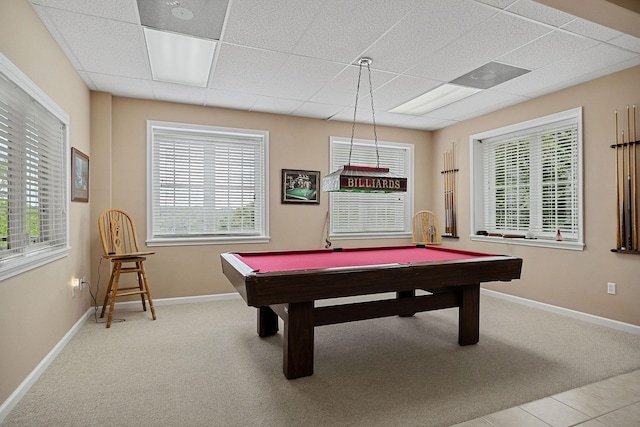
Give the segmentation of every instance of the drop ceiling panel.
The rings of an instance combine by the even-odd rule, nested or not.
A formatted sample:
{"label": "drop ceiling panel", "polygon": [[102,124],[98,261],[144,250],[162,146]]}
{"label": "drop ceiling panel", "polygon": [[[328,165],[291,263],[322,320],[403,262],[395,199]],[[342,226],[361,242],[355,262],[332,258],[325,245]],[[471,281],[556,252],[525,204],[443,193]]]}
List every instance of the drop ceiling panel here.
{"label": "drop ceiling panel", "polygon": [[65,12],[55,9],[47,10],[47,16],[67,45],[72,47],[74,55],[83,71],[137,78],[150,78],[149,64],[146,55],[146,51],[140,27],[134,24],[86,15]]}
{"label": "drop ceiling panel", "polygon": [[180,103],[189,103],[197,105],[204,105],[206,97],[206,92],[197,87],[156,81],[151,82],[155,100],[163,100]]}
{"label": "drop ceiling panel", "polygon": [[534,69],[541,68],[552,63],[579,53],[596,45],[598,41],[556,30],[537,39],[505,55],[498,58],[497,61],[516,66],[529,69]]}
{"label": "drop ceiling panel", "polygon": [[604,45],[598,45],[592,48],[571,57],[563,61],[557,62],[541,69],[532,72],[499,86],[499,90],[509,93],[532,97],[552,92],[562,87],[565,82],[574,80],[579,81],[585,81],[584,76],[591,74],[598,76],[604,75],[603,70],[612,65],[626,61],[638,56],[632,53],[616,47]]}
{"label": "drop ceiling panel", "polygon": [[635,52],[640,53],[640,38],[629,35],[624,34],[620,36],[613,39],[608,42],[613,45],[618,46],[629,50]]}
{"label": "drop ceiling panel", "polygon": [[[355,100],[358,78],[359,66],[347,66],[337,75],[329,81],[316,93],[309,99],[314,102],[346,106],[353,106]],[[397,75],[385,72],[380,72],[372,68],[371,73],[372,86],[374,91],[395,77]],[[369,85],[367,68],[363,68],[362,71],[359,97],[368,97],[369,93]]]}
{"label": "drop ceiling panel", "polygon": [[403,72],[415,64],[415,62],[422,59],[455,40],[496,13],[493,9],[475,3],[458,0],[451,0],[447,2],[447,7],[443,9],[441,0],[422,1],[417,8],[404,18],[370,48],[366,51],[366,55],[375,58],[375,67],[384,70],[398,72]]}
{"label": "drop ceiling panel", "polygon": [[333,116],[343,109],[343,107],[334,105],[317,103],[313,102],[305,102],[291,114],[298,116],[310,117],[315,118],[326,119]]}
{"label": "drop ceiling panel", "polygon": [[250,111],[266,112],[280,114],[290,115],[300,107],[304,102],[289,99],[275,98],[271,97],[259,96]]}
{"label": "drop ceiling panel", "polygon": [[453,124],[458,123],[455,121],[447,120],[431,117],[421,116],[417,117],[407,116],[410,117],[407,121],[402,122],[402,127],[410,128],[414,129],[435,130],[446,127]]}
{"label": "drop ceiling panel", "polygon": [[483,3],[489,5],[503,9],[516,2],[518,0],[476,0],[480,3]]}
{"label": "drop ceiling panel", "polygon": [[573,33],[601,41],[607,41],[612,39],[621,35],[623,33],[596,23],[591,22],[581,18],[576,18],[562,27],[564,29]]}
{"label": "drop ceiling panel", "polygon": [[227,91],[212,89],[208,89],[205,102],[205,106],[228,108],[248,111],[256,101],[258,97],[257,95],[248,94],[240,92]]}
{"label": "drop ceiling panel", "polygon": [[243,92],[254,94],[260,94],[262,90],[278,74],[288,56],[282,53],[262,50],[233,45],[224,44],[220,46],[215,66],[215,71],[210,83],[210,88],[231,91],[241,88]]}
{"label": "drop ceiling panel", "polygon": [[518,17],[502,13],[493,17],[444,48],[422,61],[407,73],[411,75],[445,81],[450,81],[503,55],[552,31],[549,27]]}
{"label": "drop ceiling panel", "polygon": [[233,0],[227,25],[225,29],[224,38],[226,42],[240,45],[273,50],[281,52],[291,52],[302,37],[313,20],[317,10],[321,7],[321,2],[314,0]]}
{"label": "drop ceiling panel", "polygon": [[263,89],[261,94],[275,97],[288,98],[295,100],[307,100],[319,90],[321,89],[324,84],[335,76],[343,69],[343,65],[311,58],[302,57],[291,55],[285,61],[279,71],[272,75]]}
{"label": "drop ceiling panel", "polygon": [[529,0],[519,0],[507,8],[508,11],[515,13],[524,17],[530,18],[536,21],[554,26],[559,27],[571,21],[574,17],[571,15],[561,11],[553,9],[539,3]]}
{"label": "drop ceiling panel", "polygon": [[[332,120],[349,122],[353,122],[354,114],[354,107],[346,107],[328,119]],[[360,123],[368,121],[371,117],[371,112],[370,108],[364,108],[358,107],[356,117],[356,122]]]}
{"label": "drop ceiling panel", "polygon": [[31,2],[34,6],[38,5],[61,10],[110,19],[113,20],[134,23],[138,22],[136,6],[135,2],[131,0],[85,0],[81,1],[75,0],[32,0]]}
{"label": "drop ceiling panel", "polygon": [[294,50],[296,54],[309,56],[346,63],[350,63],[356,60],[363,52],[392,26],[412,10],[419,0],[393,0],[391,8],[388,0],[347,1],[341,0],[322,0],[323,6]]}
{"label": "drop ceiling panel", "polygon": [[151,85],[151,81],[144,79],[140,79],[117,76],[99,73],[86,72],[88,78],[92,81],[95,86],[90,89],[110,93],[117,96],[130,97],[148,99],[154,99],[154,94]]}

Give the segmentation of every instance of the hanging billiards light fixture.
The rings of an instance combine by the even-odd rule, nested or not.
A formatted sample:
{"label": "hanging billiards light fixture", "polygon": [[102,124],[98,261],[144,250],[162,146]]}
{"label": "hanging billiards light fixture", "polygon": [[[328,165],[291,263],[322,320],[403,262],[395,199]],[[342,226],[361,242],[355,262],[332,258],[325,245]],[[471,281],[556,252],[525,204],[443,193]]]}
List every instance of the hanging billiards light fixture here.
{"label": "hanging billiards light fixture", "polygon": [[[380,167],[374,107],[370,65],[372,62],[371,58],[364,57],[359,60],[359,70],[350,143],[348,163],[330,174],[322,178],[322,190],[328,192],[354,192],[377,193],[403,192],[407,192],[407,178],[398,177],[390,172],[388,168]],[[368,74],[375,147],[377,160],[375,167],[369,166],[361,166],[351,165],[351,157],[355,128],[361,78],[363,65],[367,67]]]}

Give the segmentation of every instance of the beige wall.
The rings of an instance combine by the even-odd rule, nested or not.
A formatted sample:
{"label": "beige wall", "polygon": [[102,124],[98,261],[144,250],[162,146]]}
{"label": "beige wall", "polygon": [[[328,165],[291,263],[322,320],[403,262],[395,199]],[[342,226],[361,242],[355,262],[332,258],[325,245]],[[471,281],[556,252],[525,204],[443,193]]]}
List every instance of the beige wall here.
{"label": "beige wall", "polygon": [[[614,244],[614,165],[610,147],[613,137],[613,110],[629,103],[640,104],[640,67],[622,72],[433,133],[380,127],[379,139],[413,143],[416,148],[415,180],[416,188],[415,209],[432,208],[442,217],[441,153],[455,140],[458,144],[460,177],[458,218],[461,238],[457,241],[446,241],[447,245],[518,255],[524,258],[523,279],[514,283],[490,285],[493,289],[634,324],[640,326],[639,256],[614,254],[608,251]],[[90,203],[71,203],[71,252],[68,257],[0,283],[0,405],[10,395],[90,306],[88,291],[71,299],[70,281],[73,276],[91,276],[92,286],[96,285],[100,252],[96,226],[97,215],[106,207],[119,206],[131,211],[144,238],[146,230],[145,157],[146,119],[175,121],[268,130],[270,134],[270,195],[271,243],[259,245],[228,245],[158,248],[148,267],[155,297],[159,298],[232,292],[232,288],[220,272],[219,253],[226,250],[320,247],[328,197],[322,193],[320,206],[280,205],[279,175],[282,168],[308,168],[328,173],[328,136],[350,136],[350,124],[119,98],[102,93],[90,93],[41,23],[26,0],[0,0],[0,50],[71,116],[71,144],[90,156],[91,190]],[[474,243],[469,241],[468,182],[468,139],[471,134],[578,106],[584,106],[585,188],[586,251],[581,252]],[[606,295],[607,281],[617,281],[619,292],[615,297]],[[356,137],[371,138],[370,127],[358,126]],[[108,273],[104,262],[101,268],[103,288]],[[376,242],[352,241],[343,245],[364,245]],[[382,243],[403,243],[399,239]]]}
{"label": "beige wall", "polygon": [[[539,301],[640,326],[640,255],[611,253],[610,249],[615,247],[616,201],[614,152],[609,146],[615,142],[614,110],[625,111],[627,105],[640,104],[640,66],[520,104],[516,106],[434,132],[434,159],[456,141],[459,154],[458,160],[459,172],[458,218],[460,241],[451,245],[470,249],[521,256],[524,260],[522,281],[486,286],[492,289]],[[585,251],[576,251],[473,242],[469,240],[470,229],[469,194],[469,135],[581,106],[583,110],[584,190]],[[606,294],[607,282],[617,282],[618,293],[614,296]],[[437,184],[431,191],[438,192],[443,184],[432,176],[431,182]],[[444,213],[443,202],[437,199],[438,212]],[[437,162],[430,167],[435,171],[440,166]]]}
{"label": "beige wall", "polygon": [[[66,333],[88,308],[88,292],[84,291],[72,299],[70,285],[72,277],[90,276],[91,265],[89,237],[90,226],[89,207],[88,203],[72,203],[70,209],[70,242],[72,249],[68,257],[0,282],[0,405],[6,399]],[[0,51],[5,56],[34,82],[70,116],[70,145],[89,155],[89,91],[57,45],[43,26],[26,0],[0,0]]]}
{"label": "beige wall", "polygon": [[[318,248],[324,245],[323,228],[328,207],[328,194],[320,193],[320,205],[281,205],[280,177],[282,168],[318,170],[324,175],[329,173],[329,136],[349,137],[352,131],[350,123],[238,111],[113,97],[111,115],[96,117],[91,127],[106,128],[105,121],[112,120],[111,158],[107,156],[107,150],[100,150],[105,154],[92,159],[94,166],[98,161],[106,176],[107,162],[112,164],[111,198],[113,207],[123,208],[133,215],[139,235],[144,241],[146,231],[146,120],[157,120],[240,128],[249,128],[269,131],[269,191],[270,243],[264,244],[220,245],[164,247],[153,247],[157,254],[147,260],[147,268],[154,298],[163,298],[233,292],[233,288],[222,274],[219,254],[226,251],[307,248]],[[415,180],[416,184],[415,207],[421,209],[429,208],[432,194],[424,190],[430,178],[431,132],[378,126],[377,133],[379,140],[413,143],[415,152]],[[92,192],[92,211],[97,212],[108,207],[108,201],[101,195],[96,198]],[[356,138],[373,139],[372,126],[357,125]],[[91,259],[97,260],[102,252],[98,241],[95,237]],[[334,245],[361,245],[375,243],[371,241],[336,241]],[[408,243],[410,239],[393,239],[380,242],[386,244]],[[103,264],[100,273],[103,278],[108,277],[108,266]],[[106,97],[100,96],[100,101],[93,102],[107,103]],[[98,210],[96,205],[98,198],[102,202]],[[93,144],[93,152],[100,149]],[[94,270],[94,282],[98,274]]]}

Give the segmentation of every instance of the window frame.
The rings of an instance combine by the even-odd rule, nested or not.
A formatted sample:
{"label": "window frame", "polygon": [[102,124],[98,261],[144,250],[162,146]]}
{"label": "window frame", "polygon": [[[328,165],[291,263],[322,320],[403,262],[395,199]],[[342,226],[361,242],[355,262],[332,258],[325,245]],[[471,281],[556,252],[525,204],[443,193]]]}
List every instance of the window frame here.
{"label": "window frame", "polygon": [[[148,120],[147,125],[147,231],[146,242],[147,246],[209,245],[214,244],[245,243],[266,243],[270,241],[269,230],[269,131],[233,128],[204,125]],[[262,150],[262,177],[263,201],[261,222],[262,226],[259,234],[248,235],[231,233],[227,234],[200,236],[190,236],[178,235],[174,237],[154,237],[153,224],[154,207],[153,192],[153,179],[154,175],[153,164],[153,154],[154,144],[153,129],[160,129],[179,132],[209,133],[213,135],[224,135],[238,137],[245,136],[249,138],[261,140]]]}
{"label": "window frame", "polygon": [[[572,109],[560,112],[523,122],[471,135],[469,136],[470,168],[470,240],[475,241],[522,245],[583,251],[585,246],[584,237],[584,203],[583,180],[584,169],[583,156],[583,139],[582,106]],[[499,137],[505,135],[517,133],[528,134],[535,133],[538,129],[560,123],[564,121],[575,121],[577,128],[577,208],[576,214],[578,223],[576,239],[571,241],[539,238],[534,239],[516,238],[508,238],[479,235],[475,234],[478,230],[483,229],[485,223],[482,217],[484,209],[484,198],[483,177],[484,172],[482,154],[482,140]]]}
{"label": "window frame", "polygon": [[[385,232],[377,231],[341,232],[336,230],[333,211],[337,202],[335,193],[329,193],[329,239],[334,240],[361,239],[385,239],[412,238],[411,221],[413,213],[414,197],[414,166],[415,162],[414,149],[414,145],[409,143],[385,141],[377,141],[378,148],[386,146],[405,150],[406,156],[404,163],[405,171],[404,177],[407,177],[407,190],[405,196],[403,218],[403,223],[404,229],[400,231]],[[350,144],[351,138],[331,136],[329,147],[329,167],[330,171],[335,170],[334,165],[335,154],[333,149],[335,144]],[[357,145],[363,146],[374,147],[376,143],[374,140],[362,139],[353,139],[354,148],[354,152],[357,151]],[[376,196],[376,193],[363,195],[366,197]],[[380,167],[387,167],[389,166],[380,163]],[[355,162],[351,162],[355,165],[361,165]],[[362,166],[377,166],[375,164]],[[349,193],[337,193],[340,194],[351,194]]]}
{"label": "window frame", "polygon": [[64,168],[62,175],[62,181],[59,186],[64,212],[64,241],[55,247],[49,247],[45,244],[39,245],[32,250],[28,250],[19,255],[0,260],[0,281],[31,270],[65,257],[70,253],[70,222],[69,218],[70,206],[70,157],[69,153],[70,123],[70,117],[62,108],[6,57],[0,52],[0,72],[6,76],[8,80],[22,90],[56,119],[64,126],[61,151],[63,154],[60,165]]}

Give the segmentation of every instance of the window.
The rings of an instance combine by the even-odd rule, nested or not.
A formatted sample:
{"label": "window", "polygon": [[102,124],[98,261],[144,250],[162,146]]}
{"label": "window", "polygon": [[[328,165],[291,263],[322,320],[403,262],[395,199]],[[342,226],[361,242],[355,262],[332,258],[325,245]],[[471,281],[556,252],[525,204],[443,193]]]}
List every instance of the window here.
{"label": "window", "polygon": [[[377,238],[386,237],[390,238],[411,237],[411,218],[413,207],[413,146],[409,144],[378,141],[379,167],[388,167],[393,174],[408,178],[407,193],[330,193],[330,237],[335,238]],[[351,161],[351,165],[377,166],[376,148],[374,141],[364,140],[354,140]],[[350,139],[346,138],[330,137],[330,170],[333,171],[349,163]]]}
{"label": "window", "polygon": [[149,245],[194,244],[240,242],[268,242],[267,175],[268,132],[152,121],[148,121],[148,168],[150,175],[148,182],[148,226],[147,241]]}
{"label": "window", "polygon": [[69,117],[54,102],[0,53],[0,280],[4,279],[68,255],[68,171],[67,145]]}
{"label": "window", "polygon": [[[487,231],[490,240],[493,236],[527,236],[532,239],[508,239],[512,243],[517,243],[578,249],[583,249],[582,195],[581,108],[519,124],[471,136],[472,180],[472,232]],[[483,236],[473,235],[472,239],[487,240]],[[559,229],[562,241],[556,241],[556,234]]]}

